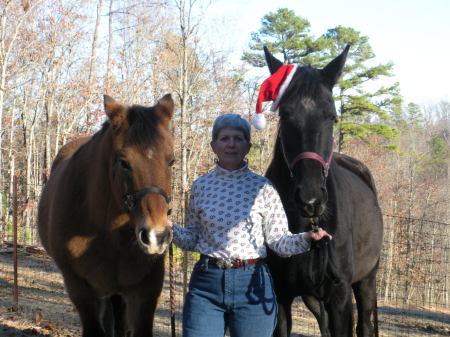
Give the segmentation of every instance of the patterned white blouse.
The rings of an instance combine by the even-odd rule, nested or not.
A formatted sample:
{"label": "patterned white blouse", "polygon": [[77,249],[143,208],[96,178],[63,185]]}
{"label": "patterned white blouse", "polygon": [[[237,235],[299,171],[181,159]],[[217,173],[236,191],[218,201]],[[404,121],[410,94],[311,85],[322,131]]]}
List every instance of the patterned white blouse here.
{"label": "patterned white blouse", "polygon": [[280,256],[287,257],[307,251],[311,245],[303,237],[305,233],[293,234],[288,230],[287,219],[279,196],[269,180],[249,170],[247,165],[237,170],[227,170],[217,165],[213,171],[199,178],[193,183],[190,198],[186,228],[173,224],[174,237],[173,242],[183,250],[196,251],[209,256],[222,259],[250,259],[267,257],[265,243]]}

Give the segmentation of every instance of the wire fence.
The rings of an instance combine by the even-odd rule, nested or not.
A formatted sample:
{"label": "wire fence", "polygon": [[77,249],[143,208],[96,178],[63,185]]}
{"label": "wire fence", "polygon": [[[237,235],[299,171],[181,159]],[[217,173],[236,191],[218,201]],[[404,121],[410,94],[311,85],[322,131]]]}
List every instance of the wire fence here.
{"label": "wire fence", "polygon": [[[378,276],[378,312],[380,336],[450,336],[450,331],[450,224],[390,215],[385,215],[384,246]],[[29,243],[34,241],[35,230],[18,225],[17,272],[15,276],[14,265],[13,232],[8,229],[2,233],[3,240],[0,246],[0,314],[0,332],[13,329],[13,336],[80,336],[80,325],[77,314],[66,294],[61,276],[56,266],[38,245]],[[181,336],[181,315],[184,296],[192,267],[199,257],[196,253],[185,253],[173,246],[173,262],[170,266],[166,258],[166,278],[154,325],[155,335],[160,337]],[[293,336],[321,336],[315,319],[302,303],[300,298],[294,302],[293,313]],[[17,292],[13,291],[16,276],[17,280]],[[35,334],[26,334],[31,330]]]}

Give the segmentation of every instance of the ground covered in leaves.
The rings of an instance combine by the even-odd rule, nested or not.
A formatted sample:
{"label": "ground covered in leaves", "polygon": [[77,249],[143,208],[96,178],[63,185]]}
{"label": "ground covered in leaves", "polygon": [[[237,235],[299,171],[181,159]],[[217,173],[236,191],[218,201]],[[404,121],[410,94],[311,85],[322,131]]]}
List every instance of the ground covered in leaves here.
{"label": "ground covered in leaves", "polygon": [[[42,249],[31,247],[20,247],[18,257],[19,311],[13,311],[13,292],[14,276],[12,247],[3,244],[0,248],[0,336],[13,337],[42,336],[65,337],[80,336],[79,322],[77,313],[67,296],[59,271],[55,265]],[[399,309],[388,306],[381,306],[379,310],[380,330],[380,336],[411,337],[425,336],[432,337],[450,336],[450,313],[441,310],[411,309]],[[313,317],[306,309],[299,299],[292,310],[295,314],[292,337],[299,337],[320,336],[319,332]],[[155,329],[154,333],[156,337],[171,337],[170,318],[169,283],[167,279],[155,319]],[[180,270],[175,273],[176,307],[176,326],[177,336],[181,336],[181,328],[180,316],[182,301],[182,276]]]}

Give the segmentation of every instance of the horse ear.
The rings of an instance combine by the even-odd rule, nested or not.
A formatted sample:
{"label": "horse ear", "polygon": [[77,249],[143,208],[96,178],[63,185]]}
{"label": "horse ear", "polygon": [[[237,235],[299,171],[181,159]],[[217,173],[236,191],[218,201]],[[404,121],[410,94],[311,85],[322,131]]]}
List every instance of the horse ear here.
{"label": "horse ear", "polygon": [[111,97],[107,95],[104,95],[104,106],[105,112],[114,130],[117,130],[121,128],[127,120],[127,109],[121,104],[116,101]]}
{"label": "horse ear", "polygon": [[341,75],[344,67],[350,46],[350,44],[348,44],[345,48],[343,52],[329,63],[326,67],[322,69],[322,72],[326,80],[326,84],[328,85],[331,90],[337,82]]}
{"label": "horse ear", "polygon": [[167,117],[172,118],[174,110],[174,102],[172,98],[171,94],[167,94],[161,98],[158,102],[156,107],[157,111],[162,113],[167,116]]}
{"label": "horse ear", "polygon": [[272,55],[266,46],[263,47],[267,65],[271,74],[274,74],[283,64],[283,63]]}

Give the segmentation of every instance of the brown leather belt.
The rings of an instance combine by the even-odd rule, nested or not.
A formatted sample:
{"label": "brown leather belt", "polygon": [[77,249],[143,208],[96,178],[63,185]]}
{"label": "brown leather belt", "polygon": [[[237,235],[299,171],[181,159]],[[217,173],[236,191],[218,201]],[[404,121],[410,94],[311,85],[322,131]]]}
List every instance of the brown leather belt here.
{"label": "brown leather belt", "polygon": [[226,259],[220,259],[207,256],[202,254],[200,259],[204,259],[208,260],[208,264],[214,265],[222,269],[236,268],[240,268],[245,266],[246,265],[251,265],[256,264],[263,261],[263,259],[259,258],[243,260],[239,259],[228,260]]}

